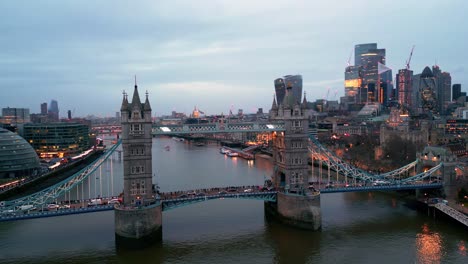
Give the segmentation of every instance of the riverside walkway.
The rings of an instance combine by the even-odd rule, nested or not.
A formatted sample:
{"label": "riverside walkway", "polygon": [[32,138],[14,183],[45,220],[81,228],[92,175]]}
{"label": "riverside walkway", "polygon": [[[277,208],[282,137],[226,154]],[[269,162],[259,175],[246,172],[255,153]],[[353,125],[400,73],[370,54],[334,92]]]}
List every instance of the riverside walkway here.
{"label": "riverside walkway", "polygon": [[445,204],[441,203],[437,203],[435,206],[436,208],[449,216],[463,224],[467,227],[468,227],[468,216],[460,212]]}

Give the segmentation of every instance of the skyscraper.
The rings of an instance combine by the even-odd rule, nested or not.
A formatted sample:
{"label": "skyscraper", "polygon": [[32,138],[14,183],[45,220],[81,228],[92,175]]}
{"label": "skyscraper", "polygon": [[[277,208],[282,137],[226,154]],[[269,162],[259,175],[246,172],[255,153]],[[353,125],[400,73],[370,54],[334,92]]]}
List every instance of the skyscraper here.
{"label": "skyscraper", "polygon": [[285,96],[286,90],[286,86],[283,78],[279,78],[275,80],[274,81],[276,97],[277,102],[280,103],[282,102]]}
{"label": "skyscraper", "polygon": [[413,71],[412,71],[408,69],[400,69],[397,75],[396,76],[397,94],[397,98],[398,102],[403,109],[408,110],[412,109],[413,107],[412,93],[413,81],[412,83],[413,75]]}
{"label": "skyscraper", "polygon": [[347,102],[351,103],[355,103],[359,104],[367,101],[367,89],[362,89],[362,78],[361,74],[362,66],[348,66],[345,70],[345,95],[347,98]]}
{"label": "skyscraper", "polygon": [[[393,89],[392,78],[392,74],[391,70],[386,72],[382,73],[379,81],[378,68],[378,62],[385,65],[386,57],[386,49],[378,49],[376,43],[369,43],[367,44],[361,44],[355,45],[355,66],[362,66],[362,73],[361,75],[363,80],[362,87],[367,88],[368,94],[368,101],[377,101],[382,104],[387,104],[383,100],[383,98],[389,98],[389,92]],[[381,94],[384,93],[381,85],[376,83],[378,82],[387,84],[386,94]]]}
{"label": "skyscraper", "polygon": [[452,101],[454,101],[458,99],[461,95],[461,84],[453,84],[452,89]]}
{"label": "skyscraper", "polygon": [[51,100],[50,107],[48,111],[48,113],[50,121],[53,121],[58,122],[59,120],[59,113],[58,102],[55,100]]}
{"label": "skyscraper", "polygon": [[274,81],[275,86],[276,98],[278,103],[282,103],[284,99],[286,92],[286,87],[291,86],[291,91],[293,95],[295,102],[296,100],[299,104],[301,102],[302,94],[302,76],[300,75],[287,75],[282,78],[279,78]]}
{"label": "skyscraper", "polygon": [[437,104],[437,109],[439,113],[443,115],[447,113],[446,112],[447,108],[451,101],[451,78],[450,73],[446,72],[443,72],[437,64],[432,67],[432,71],[436,82]]}
{"label": "skyscraper", "polygon": [[438,113],[437,100],[437,87],[436,80],[433,73],[429,67],[425,67],[420,77],[419,84],[419,103],[418,105],[419,109],[419,113],[427,113],[429,112],[434,113]]}
{"label": "skyscraper", "polygon": [[47,103],[45,102],[43,103],[42,103],[40,107],[41,107],[41,113],[42,115],[46,115],[47,113]]}

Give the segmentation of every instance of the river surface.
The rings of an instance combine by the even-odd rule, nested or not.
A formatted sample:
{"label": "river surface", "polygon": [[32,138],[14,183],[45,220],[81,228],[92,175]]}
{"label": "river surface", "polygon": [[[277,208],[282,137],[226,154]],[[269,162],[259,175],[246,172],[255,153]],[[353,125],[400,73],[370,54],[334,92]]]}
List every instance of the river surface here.
{"label": "river surface", "polygon": [[[0,263],[249,263],[448,263],[468,263],[468,232],[462,226],[452,222],[436,219],[407,207],[404,200],[391,194],[379,193],[339,193],[335,194],[323,194],[321,198],[322,216],[322,230],[314,232],[291,228],[265,218],[263,201],[227,199],[213,200],[163,212],[163,239],[161,243],[141,250],[117,250],[114,241],[114,211],[0,223]],[[272,172],[271,161],[267,158],[257,158],[254,162],[220,155],[218,145],[194,146],[186,142],[180,142],[167,138],[158,138],[153,141],[153,163],[155,175],[153,181],[158,183],[162,191],[171,191],[223,186],[260,185]],[[95,197],[99,192],[105,195],[118,195],[122,190],[122,163],[115,154],[112,160],[108,162],[82,185],[68,195],[68,199]]]}

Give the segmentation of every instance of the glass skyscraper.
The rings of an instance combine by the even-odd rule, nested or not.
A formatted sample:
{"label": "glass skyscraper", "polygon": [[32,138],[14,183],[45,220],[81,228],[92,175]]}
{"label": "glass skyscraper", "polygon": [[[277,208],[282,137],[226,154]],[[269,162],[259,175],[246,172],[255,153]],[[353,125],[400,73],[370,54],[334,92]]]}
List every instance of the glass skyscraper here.
{"label": "glass skyscraper", "polygon": [[50,106],[48,112],[49,117],[50,121],[59,121],[59,113],[58,102],[55,100],[51,100]]}
{"label": "glass skyscraper", "polygon": [[300,75],[287,75],[282,78],[279,78],[274,81],[276,96],[276,98],[279,105],[283,102],[286,92],[286,87],[291,86],[291,91],[296,102],[301,103],[302,93],[302,76]]}
{"label": "glass skyscraper", "polygon": [[[386,49],[377,49],[377,43],[369,43],[367,44],[361,44],[355,45],[355,66],[362,66],[362,88],[367,89],[368,94],[367,101],[373,102],[378,102],[382,104],[388,104],[383,98],[390,98],[390,92],[393,88],[392,79],[392,74],[391,70],[383,73],[380,76],[380,83],[377,84],[379,78],[378,73],[378,64],[379,62],[385,65],[386,61]],[[385,83],[385,86],[381,85],[381,83]]]}

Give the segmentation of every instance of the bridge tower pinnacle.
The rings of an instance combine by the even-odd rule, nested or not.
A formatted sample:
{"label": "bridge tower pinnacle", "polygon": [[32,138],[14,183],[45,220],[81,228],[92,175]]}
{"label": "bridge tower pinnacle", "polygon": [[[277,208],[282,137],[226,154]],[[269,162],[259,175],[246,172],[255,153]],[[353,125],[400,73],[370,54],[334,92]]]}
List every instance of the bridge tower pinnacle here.
{"label": "bridge tower pinnacle", "polygon": [[128,102],[127,95],[124,93],[121,109],[121,117],[122,135],[124,187],[123,196],[123,204],[115,208],[115,221],[116,241],[129,241],[126,245],[135,246],[139,244],[134,242],[159,240],[161,235],[161,206],[160,201],[156,199],[152,181],[152,127],[151,108],[147,92],[145,103],[141,103],[135,76],[135,83],[132,101]]}

